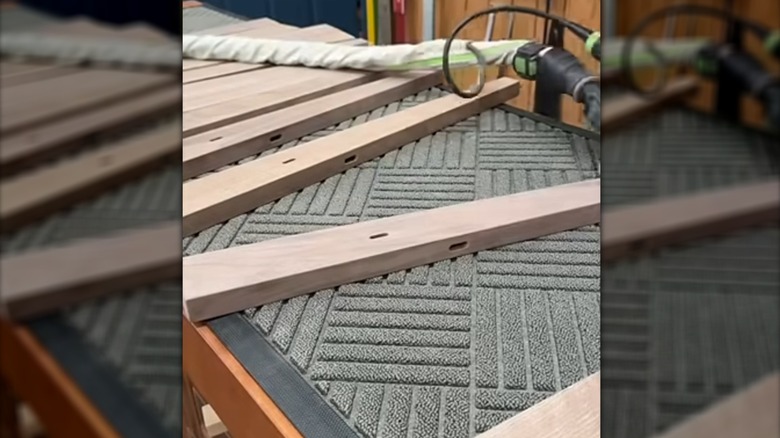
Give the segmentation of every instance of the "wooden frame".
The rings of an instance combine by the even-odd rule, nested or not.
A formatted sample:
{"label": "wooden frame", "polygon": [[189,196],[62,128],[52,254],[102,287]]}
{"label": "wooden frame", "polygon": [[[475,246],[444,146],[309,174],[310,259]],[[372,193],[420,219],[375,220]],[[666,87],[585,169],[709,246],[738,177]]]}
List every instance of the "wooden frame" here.
{"label": "wooden frame", "polygon": [[686,77],[672,80],[661,92],[653,96],[645,97],[633,94],[627,94],[606,100],[602,109],[601,130],[602,134],[621,128],[626,125],[664,105],[692,95],[697,91],[699,84],[698,78]]}
{"label": "wooden frame", "polygon": [[[27,318],[41,315],[85,299],[177,278],[181,275],[180,230],[178,220],[140,230],[126,231],[109,236],[87,239],[56,247],[0,258],[2,294],[0,298],[1,310],[11,319]],[[107,257],[107,253],[116,256]]]}
{"label": "wooden frame", "polygon": [[514,79],[503,78],[486,84],[481,95],[472,99],[465,99],[455,95],[449,95],[296,147],[234,168],[185,183],[183,190],[183,235],[190,235],[291,193],[395,149],[501,103],[517,94],[519,90],[518,83]]}
{"label": "wooden frame", "polygon": [[602,218],[603,225],[601,258],[603,263],[628,256],[636,252],[650,250],[660,247],[727,232],[754,225],[777,221],[780,216],[780,180],[743,185],[732,188],[715,190],[689,195],[672,197],[605,211]]}
{"label": "wooden frame", "polygon": [[183,261],[183,303],[187,316],[195,322],[276,301],[401,270],[508,244],[598,223],[600,218],[600,179],[579,182],[369,221],[185,257]]}

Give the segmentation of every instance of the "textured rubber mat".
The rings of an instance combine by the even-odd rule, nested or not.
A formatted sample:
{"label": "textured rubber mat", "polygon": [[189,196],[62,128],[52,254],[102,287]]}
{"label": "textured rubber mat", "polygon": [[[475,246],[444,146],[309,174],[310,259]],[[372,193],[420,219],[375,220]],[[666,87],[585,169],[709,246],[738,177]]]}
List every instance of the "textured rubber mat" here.
{"label": "textured rubber mat", "polygon": [[[158,437],[161,430],[167,436],[181,436],[181,285],[179,280],[156,286],[112,295],[106,298],[86,302],[52,316],[31,323],[30,327],[66,371],[89,395],[96,406],[120,432],[131,436]],[[177,158],[159,170],[98,197],[24,228],[2,239],[2,252],[6,254],[17,253],[63,243],[79,238],[97,236],[114,231],[140,227],[181,217],[181,166]],[[100,148],[163,123],[179,120],[181,115],[175,113],[150,122],[107,135],[100,135],[68,157],[57,158],[53,161],[69,158]],[[21,7],[10,9],[9,14],[51,20]],[[79,350],[61,349],[61,345],[79,345]],[[3,9],[3,18],[11,20]],[[130,419],[129,411],[138,412]]]}
{"label": "textured rubber mat", "polygon": [[[469,437],[483,431],[599,369],[599,228],[585,228],[429,265],[248,310],[244,315],[295,371],[299,372],[360,436],[376,437],[438,436]],[[187,255],[325,228],[596,177],[592,141],[502,110],[491,110],[246,214],[184,240]],[[444,91],[432,89],[304,138],[304,142],[444,95]],[[297,141],[280,148],[295,147]]]}
{"label": "textured rubber mat", "polygon": [[[691,244],[673,247],[607,267],[602,272],[602,431],[605,438],[647,437],[659,432],[780,367],[780,293],[780,252],[778,227],[752,229]],[[682,109],[670,109],[608,136],[604,141],[602,191],[604,209],[658,197],[723,187],[769,177],[778,173],[778,140],[731,125],[716,118]]]}

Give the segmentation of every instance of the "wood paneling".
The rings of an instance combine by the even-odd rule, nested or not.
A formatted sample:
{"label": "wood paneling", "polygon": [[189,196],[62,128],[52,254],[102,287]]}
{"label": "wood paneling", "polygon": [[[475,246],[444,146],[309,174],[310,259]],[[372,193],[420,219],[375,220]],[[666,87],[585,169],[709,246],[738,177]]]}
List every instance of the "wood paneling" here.
{"label": "wood paneling", "polygon": [[[632,0],[617,0],[616,10],[618,35],[626,35],[646,16],[662,8],[684,3],[704,5],[723,8],[728,3],[724,0],[646,0],[640,1]],[[756,21],[775,29],[780,27],[780,2],[763,0],[733,0],[736,15]],[[723,40],[726,28],[722,21],[713,18],[679,16],[673,30],[675,36],[685,36],[692,32],[697,36],[711,37],[719,41]],[[694,108],[707,111],[715,110],[715,87],[711,81],[705,81],[702,85],[702,90],[687,102]],[[755,99],[747,97],[743,99],[743,123],[761,128],[765,124],[763,110]],[[755,56],[775,73],[780,75],[780,62],[773,59],[762,49],[762,42],[753,37],[746,39],[746,46],[751,54]],[[648,28],[644,35],[651,36],[661,36],[664,31],[664,25],[662,22]]]}
{"label": "wood paneling", "polygon": [[[547,0],[436,0],[436,20],[435,33],[437,38],[447,38],[459,23],[469,16],[489,7],[509,4],[545,10]],[[601,27],[601,2],[596,0],[551,0],[551,11],[598,31]],[[511,38],[543,40],[545,20],[516,13]],[[423,0],[407,0],[407,32],[410,43],[422,41],[423,17]],[[565,39],[565,47],[580,58],[591,71],[598,75],[601,65],[587,54],[582,43],[575,37],[567,32]],[[568,97],[563,97],[562,121],[578,126],[584,126],[585,120],[581,106]],[[523,110],[533,110],[534,82],[521,80],[521,91],[519,96],[507,103]],[[485,38],[488,20],[486,16],[472,22],[458,37],[468,39],[481,40]],[[509,25],[509,14],[501,14],[496,18],[493,39],[506,39]],[[476,82],[476,68],[463,70],[455,80],[462,89]],[[488,80],[498,77],[498,70],[494,68],[489,71]],[[510,77],[518,77],[510,71]]]}

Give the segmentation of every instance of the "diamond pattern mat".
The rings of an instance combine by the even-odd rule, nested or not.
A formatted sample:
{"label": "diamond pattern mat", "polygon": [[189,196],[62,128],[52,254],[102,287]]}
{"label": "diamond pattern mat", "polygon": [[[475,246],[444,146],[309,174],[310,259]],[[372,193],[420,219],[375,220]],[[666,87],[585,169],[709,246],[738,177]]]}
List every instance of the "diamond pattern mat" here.
{"label": "diamond pattern mat", "polygon": [[[690,245],[681,245],[604,268],[602,274],[602,430],[604,438],[647,437],[662,431],[780,367],[780,294],[780,264],[779,231],[777,227],[764,227],[712,238]],[[724,187],[778,175],[778,141],[762,134],[742,129],[709,116],[681,109],[669,109],[606,137],[603,147],[603,208],[608,209],[624,204],[666,196]]]}

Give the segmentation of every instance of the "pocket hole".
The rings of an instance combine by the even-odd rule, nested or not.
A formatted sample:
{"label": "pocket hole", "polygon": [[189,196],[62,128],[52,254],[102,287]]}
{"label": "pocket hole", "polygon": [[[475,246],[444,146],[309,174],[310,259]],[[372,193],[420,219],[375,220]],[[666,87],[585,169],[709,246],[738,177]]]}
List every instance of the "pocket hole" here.
{"label": "pocket hole", "polygon": [[468,242],[464,241],[465,242],[461,242],[453,244],[449,247],[450,252],[451,251],[455,251],[459,250],[464,249],[468,246]]}
{"label": "pocket hole", "polygon": [[357,159],[357,156],[355,155],[348,157],[345,160],[345,164],[347,164],[353,162]]}
{"label": "pocket hole", "polygon": [[277,134],[269,138],[270,142],[274,142],[282,138],[282,134]]}
{"label": "pocket hole", "polygon": [[223,138],[224,137],[220,136],[218,137],[213,138],[209,141],[212,142],[217,141]]}
{"label": "pocket hole", "polygon": [[388,236],[388,233],[378,233],[380,234],[376,234],[369,237],[371,239],[376,239]]}
{"label": "pocket hole", "polygon": [[295,161],[295,158],[291,158],[286,160],[281,164],[287,164],[292,162]]}

